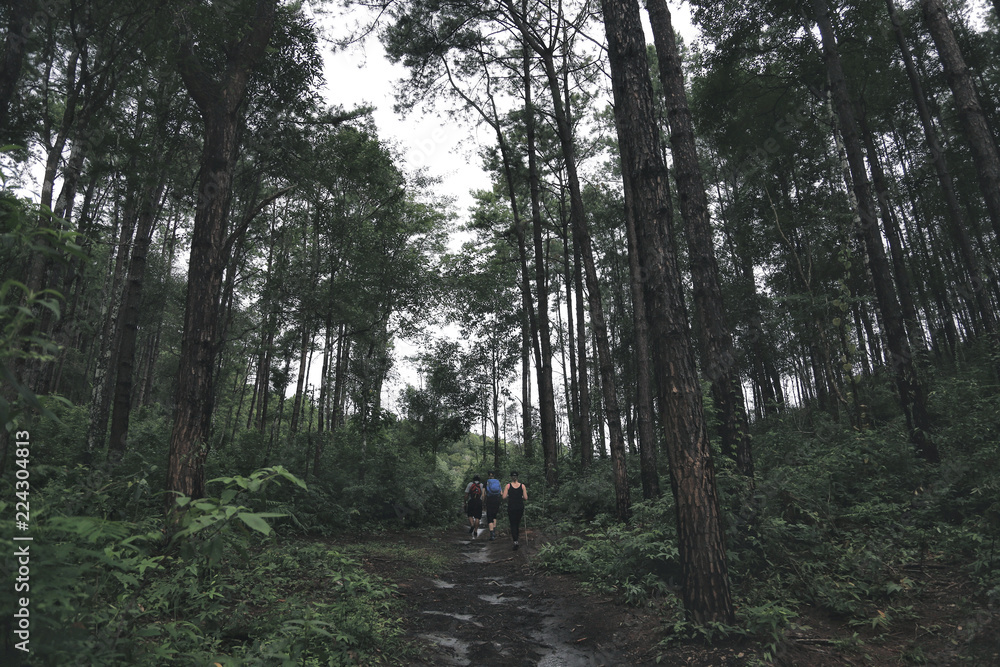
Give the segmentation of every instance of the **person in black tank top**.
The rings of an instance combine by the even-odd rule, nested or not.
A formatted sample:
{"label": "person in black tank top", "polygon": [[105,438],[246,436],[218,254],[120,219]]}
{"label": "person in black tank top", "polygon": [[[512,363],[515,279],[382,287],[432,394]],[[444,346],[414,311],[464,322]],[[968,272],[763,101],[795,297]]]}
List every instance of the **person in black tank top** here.
{"label": "person in black tank top", "polygon": [[503,498],[508,499],[508,514],[514,551],[519,548],[519,540],[520,524],[523,517],[525,502],[527,499],[527,491],[526,486],[518,481],[518,475],[517,471],[511,471],[511,480],[505,487],[503,491]]}

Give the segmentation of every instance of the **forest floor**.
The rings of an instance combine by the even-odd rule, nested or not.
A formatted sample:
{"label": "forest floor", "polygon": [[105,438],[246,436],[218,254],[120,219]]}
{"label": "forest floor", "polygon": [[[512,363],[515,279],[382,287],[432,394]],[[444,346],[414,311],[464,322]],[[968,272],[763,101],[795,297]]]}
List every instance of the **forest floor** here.
{"label": "forest floor", "polygon": [[[659,643],[666,633],[654,610],[627,606],[609,597],[587,593],[574,578],[543,572],[532,559],[545,537],[531,530],[515,552],[505,529],[492,542],[485,531],[475,539],[458,526],[445,531],[401,532],[361,538],[368,546],[360,557],[366,569],[396,584],[406,610],[406,638],[422,648],[412,664],[523,667],[581,666],[638,667],[649,665],[672,665],[725,667],[770,664],[793,667],[918,665],[1000,667],[1000,611],[989,609],[973,585],[954,567],[939,563],[907,574],[919,590],[908,619],[894,622],[889,629],[851,625],[811,608],[799,608],[795,626],[771,662],[764,660],[764,647],[742,639],[710,645],[686,643],[664,646]],[[432,573],[409,562],[414,552],[427,554],[427,561],[443,564]],[[387,549],[371,548],[373,542],[407,547],[408,557]]]}

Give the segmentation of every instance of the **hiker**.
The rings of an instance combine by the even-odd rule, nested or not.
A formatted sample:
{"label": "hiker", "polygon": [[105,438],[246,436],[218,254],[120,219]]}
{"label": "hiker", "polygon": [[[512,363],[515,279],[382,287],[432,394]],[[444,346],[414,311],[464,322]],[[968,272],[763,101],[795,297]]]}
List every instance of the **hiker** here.
{"label": "hiker", "polygon": [[490,532],[489,541],[495,540],[496,517],[499,511],[501,500],[503,496],[501,485],[499,479],[497,479],[495,472],[491,470],[488,474],[488,479],[486,483],[485,490],[486,521]]}
{"label": "hiker", "polygon": [[483,486],[481,483],[479,475],[475,475],[472,481],[466,486],[464,496],[466,511],[470,527],[469,531],[473,539],[478,535],[478,531],[483,508],[482,495],[483,497]]}
{"label": "hiker", "polygon": [[527,498],[527,491],[526,486],[518,481],[518,472],[513,470],[510,474],[511,480],[504,488],[502,494],[502,498],[508,500],[508,513],[513,543],[513,550],[519,549],[519,537],[520,525],[524,512],[524,504]]}

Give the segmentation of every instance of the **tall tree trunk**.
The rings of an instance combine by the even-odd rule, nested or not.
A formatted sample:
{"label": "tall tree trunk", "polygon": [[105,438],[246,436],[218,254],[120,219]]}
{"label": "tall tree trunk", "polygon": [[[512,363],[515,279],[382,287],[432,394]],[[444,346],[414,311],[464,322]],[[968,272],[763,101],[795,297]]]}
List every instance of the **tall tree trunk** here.
{"label": "tall tree trunk", "polygon": [[10,0],[6,34],[0,59],[0,144],[8,144],[12,138],[9,125],[16,90],[23,66],[25,52],[31,29],[30,20],[36,0]]}
{"label": "tall tree trunk", "polygon": [[813,0],[817,23],[821,34],[823,51],[835,107],[844,143],[860,220],[860,228],[873,280],[882,327],[891,356],[892,369],[911,439],[918,456],[930,462],[938,462],[940,458],[938,451],[930,436],[930,419],[927,406],[926,390],[917,373],[885,253],[870,187],[853,107],[844,74],[826,0]]}
{"label": "tall tree trunk", "polygon": [[[177,62],[184,85],[200,111],[204,125],[203,149],[200,162],[198,204],[193,227],[183,329],[179,361],[175,414],[169,445],[167,489],[193,498],[202,497],[205,491],[204,461],[207,455],[214,395],[214,364],[220,343],[217,337],[219,300],[226,259],[222,252],[227,242],[227,231],[232,191],[232,179],[239,147],[239,138],[250,71],[263,58],[274,26],[277,0],[257,0],[253,17],[239,42],[230,46],[227,60],[218,79],[213,78],[196,53],[196,40],[182,12],[175,15],[174,26],[181,36]],[[167,508],[173,508],[172,497]]]}
{"label": "tall tree trunk", "polygon": [[566,365],[565,359],[567,352],[569,357],[568,390],[567,404],[570,424],[569,429],[571,447],[573,452],[578,454],[581,446],[582,434],[582,422],[580,413],[579,390],[579,375],[577,366],[573,277],[570,257],[572,244],[569,227],[564,211],[564,206],[561,200],[560,208],[562,220],[563,264],[563,280],[566,293],[566,311],[567,315],[566,328],[567,335],[566,344],[563,348],[564,364],[564,370]]}
{"label": "tall tree trunk", "polygon": [[1000,158],[985,114],[981,106],[969,71],[954,35],[946,12],[939,0],[920,0],[925,23],[934,41],[950,87],[954,95],[956,108],[968,143],[971,150],[990,219],[996,234],[1000,237]]}
{"label": "tall tree trunk", "polygon": [[640,472],[644,499],[659,497],[661,493],[655,455],[656,445],[653,415],[653,397],[652,358],[649,339],[649,327],[646,315],[647,310],[643,286],[643,274],[639,259],[639,252],[634,209],[627,204],[625,214],[630,278],[629,282],[632,305],[635,349],[633,354],[636,364],[636,412],[640,453],[642,463]]}
{"label": "tall tree trunk", "polygon": [[301,355],[297,377],[296,389],[290,423],[290,434],[296,434],[298,427],[300,410],[304,403],[304,394],[306,374],[306,369],[309,354],[311,331],[310,326],[306,318],[305,308],[303,308],[301,313],[302,321],[302,334],[300,348]]}
{"label": "tall tree trunk", "polygon": [[535,255],[535,272],[538,332],[541,355],[538,360],[537,369],[544,472],[547,485],[555,485],[555,467],[557,455],[557,441],[551,360],[552,355],[549,326],[547,280],[544,251],[542,222],[540,206],[540,186],[535,143],[535,111],[532,99],[528,57],[526,48],[524,59],[524,71],[523,76],[530,194],[532,214],[533,239]]}
{"label": "tall tree trunk", "polygon": [[117,464],[125,455],[131,408],[135,355],[142,294],[148,251],[166,183],[165,175],[161,172],[156,176],[157,182],[146,187],[140,198],[139,216],[130,260],[125,292],[122,300],[119,344],[109,442],[107,459],[110,463]]}
{"label": "tall tree trunk", "polygon": [[586,468],[592,463],[594,454],[593,429],[591,418],[591,403],[587,341],[589,337],[586,325],[586,317],[583,294],[583,273],[582,260],[579,245],[574,234],[572,238],[574,261],[574,272],[573,279],[576,296],[576,351],[578,372],[580,435],[580,455],[581,465]]}
{"label": "tall tree trunk", "polygon": [[645,0],[658,57],[660,78],[666,102],[675,177],[681,213],[687,237],[700,344],[704,370],[709,381],[718,414],[722,449],[736,460],[738,470],[748,477],[753,477],[753,465],[748,423],[731,333],[725,317],[725,306],[719,281],[719,271],[713,243],[706,191],[696,148],[694,127],[686,95],[682,68],[669,10],[665,0]]}
{"label": "tall tree trunk", "polygon": [[676,255],[670,240],[671,228],[667,175],[662,158],[638,0],[602,0],[614,99],[614,108],[625,183],[625,196],[633,201],[642,264],[648,277],[647,308],[657,378],[667,399],[661,407],[675,500],[685,611],[693,621],[733,623],[734,611],[729,587],[727,559],[712,459]]}
{"label": "tall tree trunk", "polygon": [[344,416],[348,366],[350,358],[351,340],[348,335],[346,325],[342,324],[338,328],[337,351],[333,397],[333,412],[331,418],[333,430],[343,424]]}
{"label": "tall tree trunk", "polygon": [[[570,192],[570,215],[574,236],[579,243],[586,281],[588,304],[597,347],[606,419],[608,424],[616,492],[616,512],[620,520],[627,520],[630,513],[630,502],[626,463],[624,436],[622,432],[621,416],[607,327],[588,226],[584,209],[576,162],[576,149],[569,110],[565,107],[558,74],[555,65],[553,49],[541,43],[527,23],[526,5],[523,1],[520,13],[514,6],[512,0],[507,0],[508,11],[517,24],[526,43],[539,57],[543,65],[553,106],[560,146],[565,165]],[[526,70],[525,87],[531,84]],[[655,469],[648,474],[655,475]]]}
{"label": "tall tree trunk", "polygon": [[99,347],[96,345],[93,384],[89,412],[89,419],[84,460],[89,462],[104,448],[108,430],[108,421],[110,413],[114,378],[114,371],[117,367],[119,321],[122,293],[135,224],[133,197],[128,197],[125,204],[126,208],[122,216],[120,231],[111,274],[107,279],[106,304]]}
{"label": "tall tree trunk", "polygon": [[[893,0],[885,0],[893,27],[893,31],[902,56],[904,65],[911,87],[932,161],[947,207],[947,220],[952,237],[961,252],[971,289],[969,289],[978,311],[976,315],[989,337],[996,333],[996,316],[990,303],[977,256],[973,248],[966,222],[963,215],[940,141],[933,123],[929,107]],[[1000,4],[1000,0],[994,0],[995,4]]]}
{"label": "tall tree trunk", "polygon": [[873,134],[867,124],[864,114],[858,116],[859,125],[867,155],[867,159],[882,221],[885,236],[888,242],[893,273],[897,285],[899,298],[910,347],[919,353],[926,350],[926,343],[913,296],[914,289],[904,251],[904,243],[898,220],[889,200],[889,187],[888,180],[883,169]]}
{"label": "tall tree trunk", "polygon": [[537,364],[541,363],[541,353],[537,318],[531,296],[531,279],[528,264],[525,225],[518,203],[516,181],[512,155],[503,131],[493,95],[488,67],[483,69],[486,74],[489,109],[485,108],[467,95],[453,79],[446,59],[442,58],[442,63],[448,75],[449,83],[454,91],[471,107],[477,111],[482,119],[494,130],[501,159],[502,169],[513,220],[512,231],[515,237],[519,263],[520,288],[522,307],[522,427],[523,453],[529,460],[534,457],[532,410],[529,355],[532,351]]}

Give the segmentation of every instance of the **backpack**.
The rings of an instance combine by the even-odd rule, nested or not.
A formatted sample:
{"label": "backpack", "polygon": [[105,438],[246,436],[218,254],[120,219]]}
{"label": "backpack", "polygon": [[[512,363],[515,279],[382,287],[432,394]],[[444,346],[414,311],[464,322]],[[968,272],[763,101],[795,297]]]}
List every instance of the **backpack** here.
{"label": "backpack", "polygon": [[492,478],[487,481],[487,485],[486,490],[488,496],[496,496],[501,495],[502,491],[500,481],[494,478]]}
{"label": "backpack", "polygon": [[473,482],[469,494],[472,499],[479,498],[481,494],[482,489],[482,485],[477,482]]}

